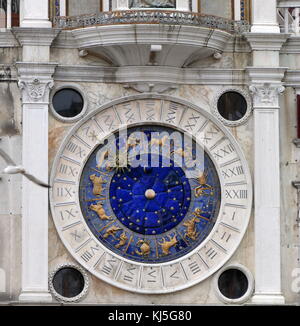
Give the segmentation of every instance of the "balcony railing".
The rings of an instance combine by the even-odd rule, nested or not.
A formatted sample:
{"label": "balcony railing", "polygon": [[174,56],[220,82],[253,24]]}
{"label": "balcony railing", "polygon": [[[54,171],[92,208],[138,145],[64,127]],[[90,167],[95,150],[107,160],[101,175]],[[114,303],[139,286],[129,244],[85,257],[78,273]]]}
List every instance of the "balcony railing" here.
{"label": "balcony railing", "polygon": [[278,16],[278,22],[282,33],[290,33],[296,36],[300,36],[300,4],[295,1],[281,1],[278,6],[277,10]]}
{"label": "balcony railing", "polygon": [[239,34],[250,31],[250,26],[248,22],[244,21],[237,21],[215,16],[203,15],[196,13],[175,11],[153,10],[130,10],[126,11],[122,11],[102,12],[94,14],[65,17],[54,17],[53,22],[54,27],[65,29],[72,29],[96,26],[122,24],[156,24],[183,25],[204,27],[223,30],[230,33]]}

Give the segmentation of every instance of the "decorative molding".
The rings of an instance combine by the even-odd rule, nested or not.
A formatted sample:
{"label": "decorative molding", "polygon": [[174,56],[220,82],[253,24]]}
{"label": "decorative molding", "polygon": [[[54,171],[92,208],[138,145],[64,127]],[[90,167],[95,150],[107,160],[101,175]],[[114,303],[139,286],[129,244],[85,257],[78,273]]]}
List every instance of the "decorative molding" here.
{"label": "decorative molding", "polygon": [[179,88],[175,85],[162,84],[156,83],[130,83],[128,84],[124,84],[124,88],[131,88],[141,93],[152,93],[150,92],[157,93],[162,93]]}
{"label": "decorative molding", "polygon": [[258,84],[254,85],[254,84],[249,86],[249,89],[253,97],[254,108],[257,107],[261,108],[264,107],[268,108],[279,107],[278,99],[278,95],[282,95],[285,90],[285,87],[281,85],[273,85],[269,83],[263,83],[265,84],[257,85]]}
{"label": "decorative molding", "polygon": [[22,92],[23,103],[46,102],[49,96],[49,93],[54,84],[52,80],[40,82],[42,81],[37,78],[36,78],[32,80],[23,81],[25,80],[20,80],[18,83],[19,88],[23,91]]}
{"label": "decorative molding", "polygon": [[165,84],[178,85],[182,84],[191,85],[248,85],[247,75],[244,69],[225,69],[217,68],[213,69],[193,68],[182,68],[159,66],[142,66],[120,67],[86,66],[72,65],[59,65],[56,70],[54,76],[54,80],[58,81],[73,82],[100,82],[113,83],[136,84],[148,83],[153,84]]}
{"label": "decorative molding", "polygon": [[50,91],[54,84],[52,77],[54,73],[57,63],[16,63],[16,66],[18,74],[18,85],[21,91],[22,95],[22,103],[27,104],[31,103],[48,104],[49,102],[49,95]]}
{"label": "decorative molding", "polygon": [[44,46],[50,46],[55,38],[56,38],[60,31],[60,29],[54,28],[30,28],[18,27],[14,27],[13,29],[12,27],[12,32],[16,38],[19,42],[21,46],[37,46],[35,45]]}
{"label": "decorative molding", "polygon": [[[248,120],[252,113],[252,99],[248,92],[241,88],[236,87],[232,87],[228,88],[224,88],[215,94],[212,104],[212,112],[223,124],[227,126],[232,127],[238,126],[243,124]],[[245,98],[247,105],[247,110],[244,116],[240,119],[235,121],[231,121],[226,119],[221,116],[218,110],[218,102],[220,97],[227,92],[235,92],[240,94]]]}
{"label": "decorative molding", "polygon": [[6,29],[0,32],[0,47],[19,47],[20,45],[15,36],[10,29]]}
{"label": "decorative molding", "polygon": [[[217,296],[223,302],[229,304],[241,304],[247,302],[251,297],[253,293],[254,289],[254,284],[255,284],[253,275],[252,274],[249,269],[242,265],[238,263],[232,263],[224,267],[214,276],[213,283],[213,287]],[[221,292],[218,285],[218,280],[222,273],[230,269],[236,269],[241,271],[246,277],[248,281],[248,288],[245,294],[243,295],[239,298],[235,299],[231,299],[224,296]]]}
{"label": "decorative molding", "polygon": [[[79,85],[74,83],[63,83],[65,84],[60,84],[60,85],[53,88],[50,93],[50,111],[54,117],[58,120],[62,122],[69,123],[73,123],[79,120],[86,114],[89,103],[88,97],[85,90]],[[66,89],[64,88],[72,89],[76,90],[82,96],[83,102],[83,106],[82,110],[79,114],[74,117],[65,117],[58,114],[55,110],[53,106],[53,97],[59,90]]]}
{"label": "decorative molding", "polygon": [[[71,303],[73,302],[74,303],[80,301],[87,295],[89,287],[89,278],[87,272],[81,266],[73,264],[74,263],[65,263],[56,267],[49,275],[49,288],[51,293],[55,298],[57,300],[61,302]],[[82,275],[84,279],[84,287],[81,293],[74,297],[68,298],[69,297],[64,297],[55,291],[53,284],[53,279],[56,273],[63,268],[73,268],[79,271]]]}
{"label": "decorative molding", "polygon": [[280,51],[283,45],[286,41],[289,38],[290,34],[276,33],[245,33],[243,34],[249,43],[253,51]]}

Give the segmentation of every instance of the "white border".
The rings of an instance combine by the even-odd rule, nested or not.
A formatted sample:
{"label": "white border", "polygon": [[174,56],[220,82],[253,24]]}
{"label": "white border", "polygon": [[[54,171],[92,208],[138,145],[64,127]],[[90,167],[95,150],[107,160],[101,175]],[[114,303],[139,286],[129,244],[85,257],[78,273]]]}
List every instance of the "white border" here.
{"label": "white border", "polygon": [[[89,102],[88,97],[85,93],[85,91],[82,87],[77,84],[73,83],[64,83],[54,87],[51,91],[50,96],[50,111],[54,118],[62,122],[67,123],[73,123],[78,121],[86,114]],[[75,116],[73,117],[65,117],[57,113],[53,106],[53,98],[55,94],[59,91],[65,89],[72,89],[76,91],[82,96],[83,102],[83,107],[81,112]]]}
{"label": "white border", "polygon": [[[243,124],[248,120],[252,113],[253,109],[252,102],[252,98],[248,92],[242,88],[236,87],[226,87],[222,89],[214,96],[214,97],[212,105],[212,112],[224,125],[232,127],[238,126]],[[238,93],[243,96],[246,102],[247,106],[246,112],[244,116],[241,119],[233,121],[228,120],[221,116],[221,115],[218,110],[218,102],[221,96],[228,92],[234,92]]]}
{"label": "white border", "polygon": [[[249,270],[249,269],[242,265],[238,263],[232,263],[222,268],[214,277],[213,281],[213,285],[215,292],[219,299],[225,303],[230,304],[239,304],[244,303],[250,299],[254,291],[254,278],[252,274]],[[231,269],[236,269],[241,271],[246,277],[248,281],[248,286],[247,290],[244,295],[239,298],[235,299],[231,299],[223,295],[220,290],[218,284],[219,277],[220,277],[222,273]]]}
{"label": "white border", "polygon": [[[49,289],[51,293],[55,298],[57,300],[61,302],[66,302],[68,303],[73,302],[77,302],[83,299],[87,294],[89,287],[89,279],[88,275],[84,269],[82,267],[72,263],[65,263],[56,267],[49,275],[49,282],[48,280],[49,285]],[[75,269],[81,273],[84,279],[84,287],[83,289],[77,296],[69,298],[63,296],[58,293],[55,289],[53,285],[53,279],[56,273],[63,268],[71,268]]]}

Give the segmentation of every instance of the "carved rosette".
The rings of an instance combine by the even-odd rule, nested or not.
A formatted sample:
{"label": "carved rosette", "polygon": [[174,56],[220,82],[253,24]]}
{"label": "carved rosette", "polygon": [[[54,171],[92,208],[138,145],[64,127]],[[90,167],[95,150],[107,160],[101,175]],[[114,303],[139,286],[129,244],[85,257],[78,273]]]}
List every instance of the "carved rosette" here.
{"label": "carved rosette", "polygon": [[36,78],[32,78],[34,79],[23,80],[21,79],[18,83],[19,88],[22,92],[22,97],[23,103],[49,103],[49,94],[51,89],[53,88],[54,84],[53,80],[43,80]]}
{"label": "carved rosette", "polygon": [[285,91],[285,87],[279,84],[275,84],[265,83],[263,84],[257,84],[251,85],[250,84],[249,89],[253,97],[253,98],[254,107],[279,108],[279,95],[280,95]]}

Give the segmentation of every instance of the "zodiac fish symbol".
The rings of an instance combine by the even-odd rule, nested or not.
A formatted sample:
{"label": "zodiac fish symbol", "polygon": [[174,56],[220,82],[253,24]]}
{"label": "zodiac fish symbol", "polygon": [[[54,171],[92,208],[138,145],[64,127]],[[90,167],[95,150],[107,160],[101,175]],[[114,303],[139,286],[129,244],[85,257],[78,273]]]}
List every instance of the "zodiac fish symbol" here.
{"label": "zodiac fish symbol", "polygon": [[92,181],[93,185],[93,194],[97,196],[98,194],[98,196],[102,195],[103,190],[102,184],[106,183],[101,176],[99,177],[94,174],[92,175],[90,175],[90,180]]}
{"label": "zodiac fish symbol", "polygon": [[199,234],[196,230],[196,223],[199,223],[199,221],[197,217],[193,217],[193,218],[189,220],[184,223],[183,222],[183,226],[187,227],[186,234],[184,236],[185,238],[188,237],[193,240],[195,241],[197,238]]}
{"label": "zodiac fish symbol", "polygon": [[111,220],[112,218],[111,216],[107,216],[104,209],[102,204],[100,202],[96,205],[90,205],[90,209],[96,212],[100,219],[103,220]]}
{"label": "zodiac fish symbol", "polygon": [[209,190],[213,189],[213,187],[207,184],[207,178],[208,172],[203,172],[203,173],[199,175],[196,179],[200,185],[198,186],[194,189],[195,197],[197,198],[203,195],[207,195],[208,194],[204,193],[205,190]]}
{"label": "zodiac fish symbol", "polygon": [[115,239],[115,233],[123,229],[116,227],[118,226],[113,225],[113,226],[107,229],[103,237],[106,239],[107,238],[110,236],[113,236]]}
{"label": "zodiac fish symbol", "polygon": [[176,240],[176,235],[172,236],[174,237],[168,236],[170,241],[168,241],[164,238],[163,237],[163,242],[158,242],[158,243],[161,247],[164,255],[169,255],[170,251],[169,253],[170,248],[177,244],[178,242],[177,238]]}
{"label": "zodiac fish symbol", "polygon": [[138,246],[139,246],[140,251],[136,250],[135,252],[137,252],[135,253],[141,256],[148,256],[150,253],[151,249],[149,243],[149,242],[143,240],[139,240],[136,244]]}
{"label": "zodiac fish symbol", "polygon": [[125,233],[124,231],[120,236],[119,239],[119,243],[115,245],[115,248],[119,248],[125,245],[128,239],[128,238]]}
{"label": "zodiac fish symbol", "polygon": [[161,138],[162,139],[156,138],[152,138],[150,142],[150,146],[156,145],[159,146],[164,146],[164,145],[167,141],[169,137],[166,135]]}

